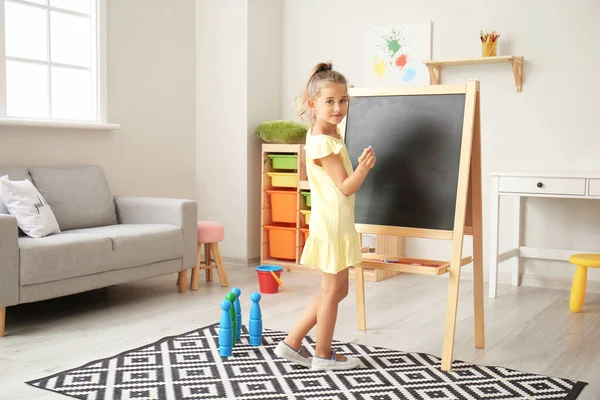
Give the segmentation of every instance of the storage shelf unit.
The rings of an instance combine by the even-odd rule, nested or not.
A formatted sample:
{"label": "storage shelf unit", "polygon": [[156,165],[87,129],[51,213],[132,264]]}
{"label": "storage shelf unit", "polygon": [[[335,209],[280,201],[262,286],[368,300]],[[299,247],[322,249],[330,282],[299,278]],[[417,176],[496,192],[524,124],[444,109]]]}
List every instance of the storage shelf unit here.
{"label": "storage shelf unit", "polygon": [[[262,157],[261,222],[261,264],[266,265],[272,264],[281,266],[288,271],[293,271],[319,274],[320,270],[314,267],[303,266],[299,263],[305,241],[305,234],[309,227],[306,221],[310,211],[310,207],[307,203],[308,199],[305,193],[311,189],[307,180],[303,144],[270,144],[264,143],[262,147]],[[284,219],[285,222],[273,220],[273,197],[284,191],[288,198],[290,193],[295,193],[295,221],[291,223],[289,218]],[[397,272],[380,269],[378,270],[365,270],[365,280],[374,281],[379,281],[398,274]],[[285,258],[272,256],[273,250],[279,255],[291,252],[295,256]],[[294,240],[290,241],[289,230],[293,231]],[[350,271],[350,278],[354,279],[353,267]],[[278,210],[277,215],[283,215]],[[289,212],[283,213],[289,217]],[[276,248],[274,241],[278,242]],[[294,162],[291,156],[295,156]]]}

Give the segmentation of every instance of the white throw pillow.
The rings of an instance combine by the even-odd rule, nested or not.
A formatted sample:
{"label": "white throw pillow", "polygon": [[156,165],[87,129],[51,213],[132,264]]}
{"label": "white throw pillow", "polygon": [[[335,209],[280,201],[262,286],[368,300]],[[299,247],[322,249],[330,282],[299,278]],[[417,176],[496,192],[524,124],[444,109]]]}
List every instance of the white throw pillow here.
{"label": "white throw pillow", "polygon": [[4,202],[9,214],[16,218],[19,227],[26,235],[36,238],[43,237],[55,233],[60,233],[60,229],[57,221],[49,205],[30,180],[16,181],[10,181],[7,175],[0,177],[0,197]]}

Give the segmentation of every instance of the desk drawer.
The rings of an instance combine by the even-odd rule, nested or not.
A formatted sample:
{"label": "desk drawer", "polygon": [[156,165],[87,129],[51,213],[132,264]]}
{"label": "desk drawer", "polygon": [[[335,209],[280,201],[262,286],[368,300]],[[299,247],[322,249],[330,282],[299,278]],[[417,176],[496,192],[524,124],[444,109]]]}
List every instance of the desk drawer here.
{"label": "desk drawer", "polygon": [[[539,177],[499,177],[499,192],[527,193],[535,193],[553,195],[585,195],[586,188],[585,186],[586,182],[585,178],[561,178]],[[598,187],[600,190],[600,181]]]}
{"label": "desk drawer", "polygon": [[595,196],[600,197],[600,179],[590,179],[589,182],[589,195],[591,196]]}

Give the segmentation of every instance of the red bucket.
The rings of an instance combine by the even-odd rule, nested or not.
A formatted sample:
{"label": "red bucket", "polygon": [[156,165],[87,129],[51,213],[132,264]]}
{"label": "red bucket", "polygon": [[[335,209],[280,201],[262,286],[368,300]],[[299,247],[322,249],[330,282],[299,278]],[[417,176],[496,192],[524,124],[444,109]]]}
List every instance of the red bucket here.
{"label": "red bucket", "polygon": [[273,272],[279,279],[283,268],[281,266],[269,265],[265,265],[256,267],[257,275],[258,273],[259,289],[260,293],[268,294],[272,294],[277,293],[280,285],[272,274]]}

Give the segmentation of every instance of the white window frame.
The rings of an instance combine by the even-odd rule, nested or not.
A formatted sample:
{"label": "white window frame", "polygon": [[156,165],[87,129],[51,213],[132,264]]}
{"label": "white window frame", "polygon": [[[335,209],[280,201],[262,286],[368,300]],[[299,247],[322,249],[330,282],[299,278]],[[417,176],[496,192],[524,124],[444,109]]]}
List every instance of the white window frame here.
{"label": "white window frame", "polygon": [[[94,35],[96,42],[96,53],[92,59],[96,62],[90,67],[95,74],[97,85],[93,89],[97,114],[97,121],[70,121],[54,119],[14,118],[6,116],[6,62],[5,37],[5,4],[9,1],[15,3],[63,12],[64,10],[54,8],[49,5],[41,6],[21,0],[0,0],[0,126],[48,127],[53,128],[74,128],[108,130],[120,129],[120,125],[108,123],[107,118],[107,60],[106,43],[107,39],[106,24],[106,0],[92,0],[92,6],[96,7],[90,18],[96,17],[96,31]],[[48,60],[49,65],[53,64]]]}

